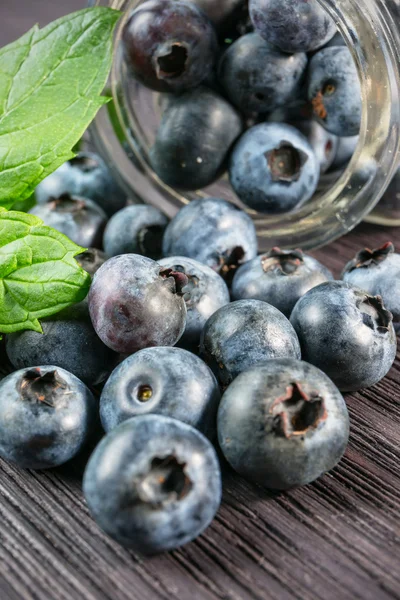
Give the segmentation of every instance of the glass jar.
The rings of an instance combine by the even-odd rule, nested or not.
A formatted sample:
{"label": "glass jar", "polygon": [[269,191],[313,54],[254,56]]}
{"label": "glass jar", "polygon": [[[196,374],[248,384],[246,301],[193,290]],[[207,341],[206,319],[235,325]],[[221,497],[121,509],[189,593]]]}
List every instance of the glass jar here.
{"label": "glass jar", "polygon": [[[359,72],[362,90],[363,112],[359,145],[348,167],[342,174],[322,179],[323,185],[311,201],[295,212],[277,216],[269,216],[246,209],[255,221],[260,241],[260,251],[264,252],[274,246],[312,248],[326,244],[349,231],[368,215],[370,220],[395,224],[381,208],[375,213],[370,213],[380,199],[396,171],[399,161],[400,133],[400,0],[319,0],[335,20],[351,51]],[[159,179],[150,166],[149,153],[160,120],[159,99],[157,94],[146,89],[128,76],[122,56],[121,33],[130,9],[140,4],[142,0],[91,0],[90,5],[104,5],[125,11],[116,34],[115,57],[110,83],[113,101],[101,110],[91,130],[95,145],[113,170],[118,179],[137,201],[155,205],[172,217],[178,209],[195,198],[207,196],[221,197],[241,205],[225,177],[200,192],[183,193],[170,188]]]}

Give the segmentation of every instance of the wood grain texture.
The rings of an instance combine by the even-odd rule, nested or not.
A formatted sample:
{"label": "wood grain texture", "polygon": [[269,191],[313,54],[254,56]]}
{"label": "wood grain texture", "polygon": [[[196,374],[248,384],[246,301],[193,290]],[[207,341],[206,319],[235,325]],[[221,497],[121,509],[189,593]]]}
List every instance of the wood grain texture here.
{"label": "wood grain texture", "polygon": [[[197,541],[178,551],[146,560],[121,548],[105,536],[90,518],[81,493],[81,470],[78,464],[47,472],[24,472],[0,460],[0,600],[172,600],[293,600],[390,600],[400,596],[400,354],[391,372],[380,384],[368,390],[347,396],[352,424],[350,445],[344,459],[334,471],[310,486],[283,494],[272,494],[250,485],[226,469],[223,504],[213,524]],[[0,0],[0,39],[2,44],[15,38],[38,20],[43,23],[80,6],[80,1],[21,0],[14,4]],[[391,238],[400,248],[400,229],[386,229],[363,224],[355,232],[314,254],[337,274],[361,246],[377,246]]]}
{"label": "wood grain texture", "polygon": [[[1,600],[34,599],[141,600],[169,599],[192,600],[240,599],[381,600],[400,598],[400,356],[391,372],[380,384],[368,390],[347,396],[352,424],[350,445],[344,459],[335,470],[310,486],[283,494],[272,494],[248,484],[225,467],[224,501],[216,519],[206,533],[187,547],[159,557],[144,559],[117,546],[100,531],[90,518],[81,493],[79,466],[73,465],[47,472],[24,472],[4,462],[0,462],[0,596]],[[353,233],[314,254],[337,273],[362,245],[374,246],[390,239],[400,245],[400,231],[362,225]]]}

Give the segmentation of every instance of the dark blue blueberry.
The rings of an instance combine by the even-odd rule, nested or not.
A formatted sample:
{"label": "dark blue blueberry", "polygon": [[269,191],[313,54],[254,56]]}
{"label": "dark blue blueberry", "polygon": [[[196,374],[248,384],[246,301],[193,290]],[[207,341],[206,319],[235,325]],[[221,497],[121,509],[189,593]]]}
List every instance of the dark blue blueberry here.
{"label": "dark blue blueberry", "polygon": [[276,214],[287,212],[300,207],[312,197],[317,187],[320,173],[320,166],[312,147],[304,136],[295,128],[289,125],[278,123],[264,123],[253,127],[244,134],[235,146],[231,156],[229,172],[231,184],[240,199],[248,206],[263,213]]}
{"label": "dark blue blueberry", "polygon": [[333,161],[330,167],[330,171],[334,171],[342,169],[347,166],[348,163],[351,159],[358,145],[359,141],[359,134],[354,136],[346,137],[337,137],[338,143],[335,156]]}
{"label": "dark blue blueberry", "polygon": [[255,227],[251,218],[243,211],[234,205],[222,199],[208,198],[195,200],[182,208],[168,226],[165,233],[163,243],[163,252],[165,257],[184,256],[194,259],[212,268],[224,278],[230,280],[238,266],[253,258],[257,255],[257,239]]}
{"label": "dark blue blueberry", "polygon": [[175,272],[181,272],[185,274],[188,279],[188,283],[183,290],[187,311],[187,319],[185,332],[179,342],[179,345],[189,350],[198,351],[201,333],[208,318],[220,308],[230,303],[230,296],[228,288],[225,282],[214,270],[207,266],[202,264],[195,260],[184,257],[170,257],[158,261],[162,267],[171,269]]}
{"label": "dark blue blueberry", "polygon": [[239,375],[223,395],[218,415],[218,433],[220,446],[227,460],[236,471],[250,480],[271,489],[284,490],[310,483],[337,465],[346,449],[349,435],[349,417],[345,402],[339,391],[328,377],[318,369],[306,363],[292,359],[282,359],[265,362]]}
{"label": "dark blue blueberry", "polygon": [[272,44],[284,51],[289,53],[298,52],[310,52],[326,44],[336,34],[336,26],[333,20],[317,0],[249,0],[250,15],[256,32]]}
{"label": "dark blue blueberry", "polygon": [[148,0],[134,9],[124,27],[122,38],[125,59],[130,70],[137,80],[150,89],[161,92],[179,92],[196,87],[204,81],[213,68],[218,46],[215,30],[206,15],[193,3],[179,0]]}
{"label": "dark blue blueberry", "polygon": [[65,310],[52,317],[42,321],[43,334],[33,331],[25,331],[8,335],[6,345],[8,357],[16,369],[28,368],[38,364],[60,367],[73,374],[88,385],[95,385],[103,381],[111,371],[114,365],[116,357],[112,351],[102,343],[93,328],[86,303],[81,304]]}
{"label": "dark blue blueberry", "polygon": [[342,391],[355,391],[373,385],[382,379],[390,369],[395,359],[397,346],[391,313],[384,307],[381,298],[373,296],[345,282],[328,282],[315,287],[299,300],[292,313],[291,320],[300,340],[304,360],[318,367],[326,373]]}
{"label": "dark blue blueberry", "polygon": [[122,545],[146,554],[151,554],[176,548],[189,542],[201,534],[212,521],[219,507],[221,498],[221,476],[218,460],[214,449],[208,440],[199,431],[184,423],[161,415],[148,415],[128,420],[107,435],[93,453],[85,472],[83,484],[84,494],[93,518],[104,531]]}
{"label": "dark blue blueberry", "polygon": [[43,204],[36,205],[30,212],[43,220],[44,224],[61,232],[77,244],[84,247],[101,247],[104,229],[107,221],[107,217],[103,210],[96,204],[92,201],[88,199],[65,194],[56,199],[54,198]]}
{"label": "dark blue blueberry", "polygon": [[240,38],[223,53],[219,67],[219,78],[230,101],[245,113],[258,112],[256,113],[268,112],[286,104],[298,95],[301,82],[308,62],[307,55],[303,53],[299,53],[291,55],[285,54],[255,33],[250,33]]}
{"label": "dark blue blueberry", "polygon": [[320,51],[310,60],[308,74],[308,100],[312,102],[314,115],[325,129],[337,136],[353,136],[359,133],[361,120],[362,108],[360,81],[352,55],[347,47],[330,47]]}
{"label": "dark blue blueberry", "polygon": [[131,354],[141,349],[153,346],[172,346],[177,343],[184,331],[186,323],[186,308],[181,289],[189,282],[183,273],[175,273],[169,269],[162,269],[155,261],[135,254],[127,254],[109,259],[95,274],[90,290],[88,302],[93,325],[100,339],[110,348],[122,354]]}
{"label": "dark blue blueberry", "polygon": [[385,306],[393,315],[393,319],[396,329],[400,328],[400,254],[395,254],[395,249],[392,243],[389,242],[380,248],[374,250],[366,249],[360,251],[353,260],[348,263],[345,268],[342,276],[343,280],[366,291],[374,296],[380,296]]}
{"label": "dark blue blueberry", "polygon": [[51,468],[63,464],[77,455],[89,439],[96,425],[97,415],[97,407],[94,397],[86,386],[77,378],[63,369],[52,366],[44,366],[17,371],[1,381],[0,386],[0,456],[24,468],[35,469]]}
{"label": "dark blue blueberry", "polygon": [[92,276],[96,273],[99,268],[105,263],[108,258],[106,254],[100,250],[93,248],[88,248],[86,251],[79,255],[75,258],[82,268]]}
{"label": "dark blue blueberry", "polygon": [[162,240],[165,229],[169,221],[167,217],[158,209],[152,206],[140,205],[136,205],[127,207],[113,216],[108,223],[104,235],[103,243],[105,252],[110,257],[129,253],[140,254],[156,260],[162,255]]}
{"label": "dark blue blueberry", "polygon": [[322,283],[333,279],[332,273],[314,258],[305,254],[300,250],[281,250],[275,247],[267,254],[256,258],[240,267],[236,273],[232,285],[232,296],[234,300],[249,299],[255,299],[265,301],[278,309],[289,318],[297,301],[312,288]]}
{"label": "dark blue blueberry", "polygon": [[205,13],[212,23],[219,26],[228,20],[233,15],[238,12],[245,3],[245,0],[188,0],[192,2]]}
{"label": "dark blue blueberry", "polygon": [[214,182],[226,169],[227,156],[233,144],[241,133],[243,128],[242,120],[238,113],[225,99],[204,86],[175,98],[169,98],[150,154],[151,165],[159,177],[170,186],[187,190],[196,190],[207,186]]}
{"label": "dark blue blueberry", "polygon": [[201,340],[200,353],[203,358],[212,369],[223,386],[229,385],[240,373],[260,362],[276,358],[301,358],[300,347],[295,331],[286,317],[278,310],[265,302],[250,299],[234,302],[218,310],[207,322],[203,331]]}
{"label": "dark blue blueberry", "polygon": [[150,414],[159,414],[180,420],[198,429],[209,438],[214,437],[216,429],[216,415],[220,399],[220,394],[217,382],[209,367],[199,358],[186,350],[178,348],[147,348],[129,357],[117,367],[108,380],[101,395],[100,410],[102,425],[107,433],[129,418]]}
{"label": "dark blue blueberry", "polygon": [[51,198],[56,198],[66,194],[87,198],[95,202],[110,216],[125,206],[127,196],[114,180],[111,173],[102,158],[96,154],[87,152],[80,152],[76,157],[65,163],[37,186],[35,193],[36,200],[40,205],[46,202]]}
{"label": "dark blue blueberry", "polygon": [[306,98],[297,98],[294,102],[283,107],[280,107],[267,115],[266,122],[275,123],[296,123],[299,121],[307,121],[311,120],[313,115],[312,111],[312,107]]}

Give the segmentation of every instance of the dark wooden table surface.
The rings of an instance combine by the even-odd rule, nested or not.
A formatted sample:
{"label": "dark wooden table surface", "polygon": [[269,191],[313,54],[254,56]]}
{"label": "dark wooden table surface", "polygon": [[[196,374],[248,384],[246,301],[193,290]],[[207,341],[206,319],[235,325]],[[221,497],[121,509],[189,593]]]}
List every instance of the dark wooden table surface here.
{"label": "dark wooden table surface", "polygon": [[[81,492],[79,469],[69,467],[47,472],[24,472],[4,462],[0,462],[0,600],[155,600],[159,599],[200,600],[296,599],[323,600],[386,600],[400,597],[400,358],[400,354],[388,377],[375,387],[347,397],[352,423],[350,446],[342,462],[333,472],[308,487],[277,495],[260,490],[227,471],[225,478],[224,500],[216,519],[204,535],[183,549],[150,559],[143,559],[121,548],[105,536],[90,519]],[[0,43],[11,41],[39,19],[43,23],[80,6],[80,1],[26,0],[15,2],[0,0]],[[391,238],[400,248],[400,230],[361,225],[351,234],[314,254],[338,275],[343,265],[362,246],[376,246]]]}

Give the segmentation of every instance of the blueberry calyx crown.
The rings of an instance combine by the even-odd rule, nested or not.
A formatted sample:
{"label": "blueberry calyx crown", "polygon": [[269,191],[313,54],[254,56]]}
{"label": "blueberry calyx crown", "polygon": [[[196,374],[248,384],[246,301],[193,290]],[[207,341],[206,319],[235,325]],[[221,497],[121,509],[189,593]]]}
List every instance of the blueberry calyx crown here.
{"label": "blueberry calyx crown", "polygon": [[52,197],[47,201],[53,211],[60,213],[77,213],[85,209],[86,209],[86,203],[81,199],[76,198],[67,193],[64,193],[57,198]]}
{"label": "blueberry calyx crown", "polygon": [[33,404],[42,404],[50,407],[55,408],[60,395],[64,394],[68,387],[66,381],[62,379],[57,370],[48,372],[42,375],[41,368],[36,368],[30,370],[25,373],[19,385],[19,391],[22,399]]}
{"label": "blueberry calyx crown", "polygon": [[313,109],[313,112],[319,119],[324,120],[327,118],[328,114],[327,110],[324,103],[324,95],[322,91],[318,91],[318,92],[315,96],[311,101]]}
{"label": "blueberry calyx crown", "polygon": [[136,396],[138,401],[142,403],[146,403],[146,402],[150,401],[153,396],[153,390],[151,386],[147,384],[143,384],[138,387],[138,388],[136,392]]}
{"label": "blueberry calyx crown", "polygon": [[321,423],[327,419],[327,412],[324,399],[318,393],[314,392],[307,394],[303,389],[301,383],[295,382],[287,387],[285,394],[277,398],[272,405],[269,411],[274,418],[275,422],[275,431],[288,439],[294,436],[304,436],[310,431],[316,429]]}
{"label": "blueberry calyx crown", "polygon": [[167,269],[161,269],[159,274],[165,281],[169,283],[172,292],[183,297],[184,293],[184,289],[188,283],[188,278],[184,272],[175,271],[171,268]]}
{"label": "blueberry calyx crown", "polygon": [[186,285],[182,289],[184,299],[188,307],[195,304],[199,301],[201,296],[201,292],[199,287],[200,281],[198,277],[187,273],[185,267],[178,264],[171,267],[174,272],[182,273],[186,276],[188,281]]}
{"label": "blueberry calyx crown", "polygon": [[69,164],[73,167],[77,167],[80,171],[85,173],[89,173],[99,168],[99,164],[97,160],[93,157],[89,156],[79,156],[79,155],[69,161]]}
{"label": "blueberry calyx crown", "polygon": [[319,119],[324,120],[327,118],[328,114],[324,101],[324,98],[331,96],[336,92],[337,86],[333,80],[329,80],[324,83],[322,90],[318,91],[312,101],[313,112]]}
{"label": "blueberry calyx crown", "polygon": [[152,459],[149,470],[141,479],[135,482],[139,500],[156,508],[162,507],[172,502],[179,501],[186,497],[194,485],[191,480],[185,472],[186,467],[186,463],[179,461],[175,455],[169,455],[163,458],[157,457]]}
{"label": "blueberry calyx crown", "polygon": [[325,155],[328,159],[331,154],[333,149],[333,144],[331,139],[329,139],[326,143],[324,149]]}
{"label": "blueberry calyx crown", "polygon": [[295,273],[304,262],[304,253],[300,250],[282,250],[278,247],[275,247],[265,255],[261,257],[261,264],[262,268],[265,273],[273,273],[278,275],[289,276]]}
{"label": "blueberry calyx crown", "polygon": [[186,68],[189,54],[186,45],[180,42],[166,43],[162,49],[155,58],[155,68],[158,79],[170,79],[179,77],[184,73]]}
{"label": "blueberry calyx crown", "polygon": [[231,282],[236,271],[238,267],[242,264],[245,257],[245,252],[243,248],[238,246],[231,249],[222,254],[218,258],[219,262],[219,266],[218,271],[225,281],[229,283]]}
{"label": "blueberry calyx crown", "polygon": [[362,268],[367,268],[371,266],[377,265],[385,260],[389,256],[395,252],[394,246],[392,242],[388,242],[381,247],[373,250],[366,248],[360,251],[356,256],[347,266],[344,273],[349,273],[357,269]]}
{"label": "blueberry calyx crown", "polygon": [[283,141],[278,147],[265,153],[265,157],[270,171],[272,180],[276,182],[291,183],[298,181],[300,177],[302,168],[308,160],[308,156],[302,151],[295,147],[289,142]]}
{"label": "blueberry calyx crown", "polygon": [[380,333],[387,333],[393,320],[393,316],[391,312],[386,309],[383,303],[381,296],[372,296],[365,294],[361,299],[358,305],[358,307],[362,314],[363,323],[370,328],[379,332]]}

